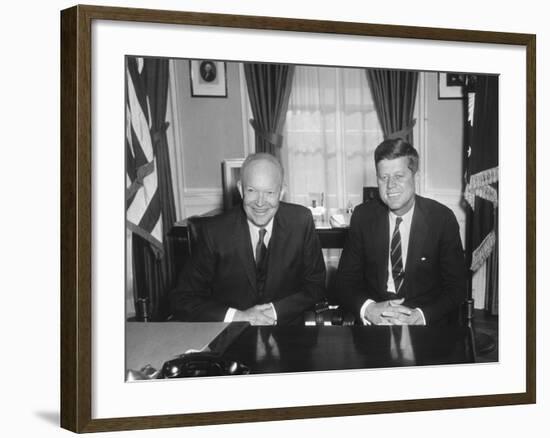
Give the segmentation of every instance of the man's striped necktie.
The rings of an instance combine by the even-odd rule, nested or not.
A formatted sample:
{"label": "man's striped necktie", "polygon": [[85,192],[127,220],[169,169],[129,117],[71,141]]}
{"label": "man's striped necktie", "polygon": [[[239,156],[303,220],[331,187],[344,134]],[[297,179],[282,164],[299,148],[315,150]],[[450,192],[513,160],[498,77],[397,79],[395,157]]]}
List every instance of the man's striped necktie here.
{"label": "man's striped necktie", "polygon": [[400,290],[403,283],[404,277],[402,254],[401,239],[400,231],[399,230],[399,226],[402,221],[402,217],[397,217],[394,230],[392,236],[390,251],[391,249],[391,256],[390,254],[392,269],[392,274],[394,282],[396,295]]}

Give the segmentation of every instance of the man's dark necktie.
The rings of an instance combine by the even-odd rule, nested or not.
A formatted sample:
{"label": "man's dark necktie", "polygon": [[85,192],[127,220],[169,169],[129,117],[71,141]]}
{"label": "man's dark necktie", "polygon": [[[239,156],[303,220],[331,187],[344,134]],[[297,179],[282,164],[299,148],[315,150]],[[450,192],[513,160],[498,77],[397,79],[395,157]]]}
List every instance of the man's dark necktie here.
{"label": "man's dark necktie", "polygon": [[257,290],[260,297],[263,295],[267,273],[267,248],[264,242],[264,238],[267,231],[262,227],[259,231],[259,238],[257,243],[255,252],[256,256],[256,274]]}
{"label": "man's dark necktie", "polygon": [[266,234],[266,229],[262,228],[259,231],[259,236],[255,251],[256,259],[256,267],[259,268],[262,266],[263,261],[265,257],[267,250],[267,248],[264,242],[264,238]]}
{"label": "man's dark necktie", "polygon": [[391,253],[390,255],[392,268],[392,274],[394,282],[396,295],[398,294],[403,283],[404,277],[402,256],[401,237],[399,229],[399,226],[402,221],[402,217],[397,217],[394,230],[392,236],[391,245],[390,249]]}

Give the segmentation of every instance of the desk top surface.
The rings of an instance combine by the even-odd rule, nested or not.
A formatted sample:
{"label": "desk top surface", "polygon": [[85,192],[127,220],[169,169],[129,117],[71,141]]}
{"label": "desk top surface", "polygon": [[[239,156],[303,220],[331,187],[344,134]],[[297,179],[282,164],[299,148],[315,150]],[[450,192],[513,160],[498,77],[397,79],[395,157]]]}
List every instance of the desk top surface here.
{"label": "desk top surface", "polygon": [[467,363],[474,362],[468,328],[456,327],[369,326],[331,327],[320,326],[310,327],[299,326],[289,327],[254,327],[241,324],[209,323],[170,323],[126,323],[126,369],[138,370],[149,364],[158,370],[165,361],[191,350],[208,350],[223,353],[225,357],[245,364],[255,373],[270,373],[413,366]]}
{"label": "desk top surface", "polygon": [[329,327],[317,326],[315,327],[250,327],[226,349],[225,356],[244,363],[255,373],[270,373],[392,367],[467,363],[473,362],[473,356],[468,329],[456,327],[439,328],[404,326],[370,326]]}
{"label": "desk top surface", "polygon": [[138,370],[149,364],[156,369],[160,368],[164,362],[191,350],[204,350],[210,342],[224,330],[228,324],[224,323],[190,323],[168,322],[153,323],[129,322],[126,325],[126,369]]}

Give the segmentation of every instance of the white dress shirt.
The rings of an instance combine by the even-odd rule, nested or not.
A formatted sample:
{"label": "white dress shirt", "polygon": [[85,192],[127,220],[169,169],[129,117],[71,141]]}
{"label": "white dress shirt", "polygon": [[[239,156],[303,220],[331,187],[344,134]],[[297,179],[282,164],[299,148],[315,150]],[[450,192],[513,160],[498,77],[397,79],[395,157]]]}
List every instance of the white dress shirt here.
{"label": "white dress shirt", "polygon": [[[402,221],[399,227],[399,231],[401,236],[401,247],[402,255],[403,271],[406,272],[406,263],[408,251],[410,232],[415,207],[414,203],[412,207],[408,212],[401,216]],[[399,217],[390,211],[388,215],[389,225],[388,250],[388,261],[387,268],[388,270],[387,291],[395,294],[395,286],[392,273],[391,252],[391,242],[397,217]],[[360,313],[362,320],[365,325],[370,325],[370,323],[365,317],[365,311],[368,305],[374,301],[370,299],[367,299],[360,309]],[[425,318],[421,308],[415,308],[421,312],[424,325],[425,325]]]}
{"label": "white dress shirt", "polygon": [[[259,232],[261,228],[265,229],[266,233],[263,240],[267,249],[272,234],[273,224],[273,218],[263,227],[259,227],[247,220],[250,236],[250,240],[252,247],[252,252],[255,261],[256,259],[256,246],[258,242],[259,238]],[[229,322],[233,321],[234,316],[237,310],[237,309],[229,307],[227,311],[223,322]],[[275,322],[277,319],[277,314],[273,303],[269,303],[273,311],[275,318]]]}

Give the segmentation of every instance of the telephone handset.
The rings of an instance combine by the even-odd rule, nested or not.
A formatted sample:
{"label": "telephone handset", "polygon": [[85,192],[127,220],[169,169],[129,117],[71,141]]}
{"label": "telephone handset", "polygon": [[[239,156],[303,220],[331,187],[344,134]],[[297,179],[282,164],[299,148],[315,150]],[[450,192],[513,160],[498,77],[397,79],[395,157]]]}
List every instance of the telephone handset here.
{"label": "telephone handset", "polygon": [[212,376],[235,375],[244,375],[250,373],[250,369],[245,365],[233,360],[224,359],[219,353],[209,352],[193,352],[184,354],[174,359],[165,362],[159,374],[158,378],[174,378],[189,377]]}

